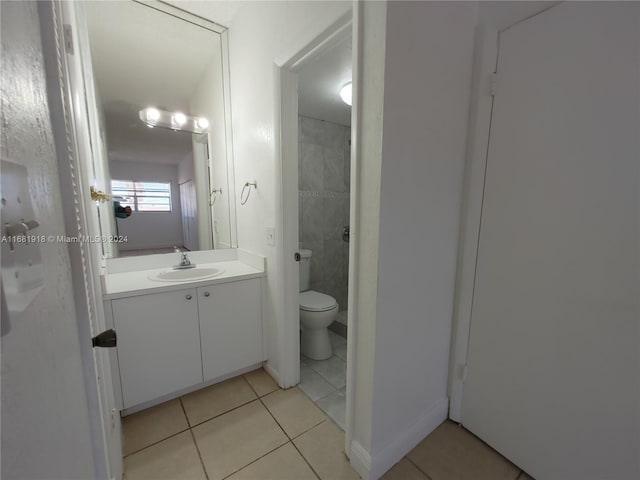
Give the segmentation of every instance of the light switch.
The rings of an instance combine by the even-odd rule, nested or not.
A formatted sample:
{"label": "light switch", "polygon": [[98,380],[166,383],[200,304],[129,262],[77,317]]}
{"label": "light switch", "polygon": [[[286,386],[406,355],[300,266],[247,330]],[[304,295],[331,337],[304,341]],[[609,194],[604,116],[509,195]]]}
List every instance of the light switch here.
{"label": "light switch", "polygon": [[275,246],[275,228],[273,227],[267,227],[266,230],[266,239],[267,245],[274,246]]}

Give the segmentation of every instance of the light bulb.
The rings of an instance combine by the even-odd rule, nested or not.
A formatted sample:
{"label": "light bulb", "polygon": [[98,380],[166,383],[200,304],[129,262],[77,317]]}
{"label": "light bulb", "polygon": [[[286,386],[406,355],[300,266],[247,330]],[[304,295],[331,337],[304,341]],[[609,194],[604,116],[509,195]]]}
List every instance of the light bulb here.
{"label": "light bulb", "polygon": [[160,116],[160,112],[157,109],[153,108],[147,108],[146,111],[146,116],[147,120],[156,122],[155,121],[159,120]]}
{"label": "light bulb", "polygon": [[204,130],[205,129],[209,126],[209,122],[206,118],[202,117],[199,117],[196,122],[198,127],[199,127]]}
{"label": "light bulb", "polygon": [[341,98],[347,105],[351,106],[352,104],[352,84],[353,83],[349,82],[346,84],[340,89],[339,94]]}
{"label": "light bulb", "polygon": [[185,115],[181,113],[178,112],[173,115],[173,120],[175,124],[180,125],[180,126],[185,124],[187,120]]}

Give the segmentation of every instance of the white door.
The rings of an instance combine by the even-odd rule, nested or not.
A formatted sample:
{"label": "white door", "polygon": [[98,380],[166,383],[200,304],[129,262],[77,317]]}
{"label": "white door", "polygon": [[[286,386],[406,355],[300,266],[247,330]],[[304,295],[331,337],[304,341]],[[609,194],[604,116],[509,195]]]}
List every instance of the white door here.
{"label": "white door", "polygon": [[500,34],[497,74],[485,184],[468,355],[468,373],[464,384],[462,424],[537,479],[640,479],[640,369],[639,346],[640,300],[639,226],[640,120],[640,3],[567,2],[513,26]]}
{"label": "white door", "polygon": [[[72,229],[95,236],[101,232],[97,219],[95,203],[89,200],[88,186],[94,184],[93,180],[102,176],[93,169],[94,163],[100,156],[103,143],[99,126],[99,110],[95,100],[95,84],[92,71],[88,36],[82,2],[59,2],[52,5],[58,36],[67,26],[71,29],[65,33],[73,47],[64,49],[59,52],[63,73],[59,80],[66,96],[62,99],[70,123],[57,135],[64,135],[72,146],[73,154],[69,171],[61,168],[61,181],[66,210],[76,212],[76,221],[71,223]],[[113,378],[110,366],[113,362],[114,349],[94,348],[90,358],[84,359],[88,375],[96,375],[97,398],[93,399],[94,416],[99,412],[100,419],[94,419],[101,434],[106,457],[106,467],[109,478],[121,478],[123,468],[120,414],[114,396],[113,382],[120,379]],[[75,272],[77,283],[80,277],[85,281],[81,290],[77,285],[76,293],[82,300],[82,305],[78,310],[82,316],[79,322],[83,328],[89,327],[87,334],[94,336],[109,328],[104,313],[102,299],[100,247],[95,243],[80,242],[69,246],[72,256],[85,257],[76,259],[82,267],[82,271]],[[60,162],[69,163],[67,159],[61,157]]]}

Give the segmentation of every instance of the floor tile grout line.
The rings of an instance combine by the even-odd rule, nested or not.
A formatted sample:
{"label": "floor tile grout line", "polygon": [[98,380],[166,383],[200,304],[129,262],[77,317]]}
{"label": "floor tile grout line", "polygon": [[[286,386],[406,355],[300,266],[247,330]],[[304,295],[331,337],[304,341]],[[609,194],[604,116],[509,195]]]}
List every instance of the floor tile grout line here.
{"label": "floor tile grout line", "polygon": [[[196,450],[199,459],[206,479],[209,480],[209,476],[201,454],[200,449],[196,440],[195,436],[191,427],[190,426],[189,432]],[[183,411],[183,413],[187,421],[188,425],[190,425],[190,421],[187,414],[186,409],[182,400],[182,397],[179,397],[179,401]]]}
{"label": "floor tile grout line", "polygon": [[257,400],[258,400],[258,398],[254,398],[250,400],[236,406],[232,408],[207,419],[194,424],[190,426],[190,428],[194,428],[199,426],[210,421],[218,418],[228,413],[232,412],[249,404]]}
{"label": "floor tile grout line", "polygon": [[[322,480],[319,474],[313,467],[295,443],[294,443],[292,439],[291,442],[290,442],[294,448],[309,467],[316,477],[320,480]],[[298,438],[300,437],[295,437]]]}
{"label": "floor tile grout line", "polygon": [[291,437],[291,441],[298,439],[303,435],[307,433],[320,425],[324,423],[328,420],[333,420],[323,411],[322,413],[327,417],[320,422],[316,424],[292,438]]}
{"label": "floor tile grout line", "polygon": [[312,367],[313,366],[308,365],[309,367],[310,368],[324,380],[330,385],[331,385],[333,388],[338,389],[342,388],[347,385],[344,385],[342,387],[338,387],[335,385],[328,379],[319,372]]}
{"label": "floor tile grout line", "polygon": [[187,413],[182,399],[183,397],[182,396],[177,398],[180,404],[181,408],[189,429],[192,427],[191,422]]}
{"label": "floor tile grout line", "polygon": [[[316,476],[319,480],[321,478],[312,466],[307,459],[297,447],[293,441],[296,438],[298,438],[305,433],[306,433],[326,421],[326,418],[322,421],[307,430],[292,438],[286,431],[278,421],[273,414],[264,403],[260,397],[261,403],[279,427],[285,434],[291,443],[301,456],[305,462]],[[292,388],[297,388],[296,386]]]}
{"label": "floor tile grout line", "polygon": [[293,443],[289,440],[288,440],[283,443],[277,446],[255,459],[238,469],[222,478],[222,480],[226,479],[255,463],[272,453],[281,448],[285,446],[289,443]]}
{"label": "floor tile grout line", "polygon": [[[313,367],[313,364],[305,364],[310,368],[324,380],[328,383],[333,387],[337,389],[343,388],[343,387],[347,385],[344,385],[342,387],[338,387],[335,385],[320,372]],[[345,360],[333,353],[331,358],[334,357],[338,358],[340,361],[344,363],[346,368],[346,360]],[[319,361],[315,361],[311,359],[312,361],[317,362],[321,362]],[[326,361],[330,359],[327,359],[323,361]]]}
{"label": "floor tile grout line", "polygon": [[243,373],[242,377],[249,386],[259,400],[260,396],[256,390],[250,382],[246,379],[244,374]]}
{"label": "floor tile grout line", "polygon": [[280,390],[284,390],[274,381],[275,386],[277,387],[275,389],[260,395],[250,382],[245,378],[246,373],[245,375],[241,375],[249,385],[249,387],[253,390],[255,394],[258,399],[271,394],[275,392]]}
{"label": "floor tile grout line", "polygon": [[[338,387],[337,387],[327,379],[320,373],[311,367],[312,366],[307,365],[307,367],[311,369],[314,374],[318,375],[321,379],[332,387],[336,389],[338,389]],[[302,370],[303,365],[300,366],[301,370]]]}
{"label": "floor tile grout line", "polygon": [[187,423],[187,428],[171,434],[141,448],[122,456],[124,458],[133,455],[158,444],[165,440],[169,439],[187,431],[200,426],[210,421],[218,418],[226,414],[236,410],[249,404],[259,399],[259,397],[246,402],[207,419],[193,425],[191,425],[185,410],[184,406],[181,401],[182,397],[178,397],[184,413]]}
{"label": "floor tile grout line", "polygon": [[433,480],[432,477],[425,472],[414,462],[406,455],[403,458],[413,465],[422,473],[426,476],[428,480]]}
{"label": "floor tile grout line", "polygon": [[204,463],[200,449],[192,429],[189,429],[195,447],[204,473],[207,480],[209,480],[209,477],[208,472]]}
{"label": "floor tile grout line", "polygon": [[[193,428],[239,408],[255,401],[258,400],[271,416],[273,416],[261,399],[262,398],[248,380],[246,379],[244,374],[241,376],[245,381],[256,396],[256,398],[222,414],[202,422],[190,428],[199,455],[208,480],[209,478],[201,456],[197,441],[193,432]],[[288,443],[292,443],[285,431],[276,421],[276,422],[283,432],[288,440],[272,449],[245,465],[231,473],[223,478],[228,478],[243,469],[263,458]],[[276,391],[280,388],[264,394],[263,396],[265,396]]]}
{"label": "floor tile grout line", "polygon": [[190,428],[188,427],[187,429],[181,430],[161,439],[150,444],[144,447],[129,453],[125,455],[123,455],[123,459],[141,452],[151,447],[155,446],[164,441],[170,439],[188,431]]}

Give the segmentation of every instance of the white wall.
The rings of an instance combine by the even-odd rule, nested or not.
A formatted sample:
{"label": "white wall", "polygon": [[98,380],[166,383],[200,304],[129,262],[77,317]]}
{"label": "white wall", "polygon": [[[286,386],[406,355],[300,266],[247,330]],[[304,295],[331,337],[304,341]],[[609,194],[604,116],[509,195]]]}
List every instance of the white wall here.
{"label": "white wall", "polygon": [[[282,361],[279,357],[282,345],[284,323],[283,256],[282,241],[283,235],[282,218],[281,164],[277,150],[279,105],[279,88],[276,83],[274,62],[278,59],[286,58],[302,48],[351,8],[351,2],[247,2],[239,11],[229,27],[229,48],[236,190],[239,195],[245,182],[256,180],[258,186],[244,207],[237,203],[238,235],[238,247],[266,256],[268,274],[263,309],[268,349],[268,369],[278,377]],[[266,246],[265,227],[276,227],[276,247]]]}
{"label": "white wall", "polygon": [[[377,284],[361,285],[375,301],[375,348],[369,357],[373,357],[370,469],[371,478],[378,478],[446,418],[448,409],[447,384],[458,232],[465,153],[476,10],[474,4],[458,2],[388,2],[386,16],[386,33],[380,193],[380,207]],[[368,170],[377,171],[376,162],[363,151],[363,179]],[[361,216],[376,206],[363,203],[360,208]],[[358,365],[359,372],[369,373],[370,365]],[[358,321],[362,322],[363,311],[358,311]],[[373,28],[365,20],[364,29]]]}
{"label": "white wall", "polygon": [[[44,287],[24,311],[7,314],[3,300],[2,372],[1,379],[2,404],[1,475],[3,479],[79,479],[96,478],[87,393],[83,378],[83,368],[67,244],[47,242],[39,244],[44,270]],[[37,2],[1,2],[2,64],[1,154],[3,159],[9,159],[27,167],[31,200],[36,218],[40,225],[34,234],[65,235],[57,164],[46,91]],[[6,333],[7,320],[11,329]],[[3,256],[7,252],[3,243]]]}
{"label": "white wall", "polygon": [[178,167],[174,165],[167,165],[139,162],[132,162],[110,161],[111,177],[116,180],[125,180],[159,182],[170,182],[172,195],[172,212],[134,212],[126,219],[118,219],[118,234],[128,236],[128,242],[119,244],[120,251],[154,248],[162,248],[176,246],[182,246],[183,242],[180,195],[178,181]]}

